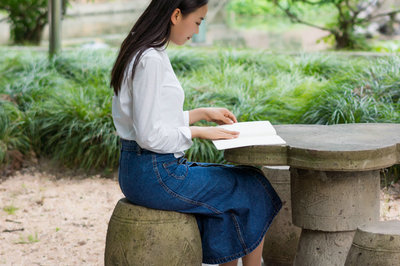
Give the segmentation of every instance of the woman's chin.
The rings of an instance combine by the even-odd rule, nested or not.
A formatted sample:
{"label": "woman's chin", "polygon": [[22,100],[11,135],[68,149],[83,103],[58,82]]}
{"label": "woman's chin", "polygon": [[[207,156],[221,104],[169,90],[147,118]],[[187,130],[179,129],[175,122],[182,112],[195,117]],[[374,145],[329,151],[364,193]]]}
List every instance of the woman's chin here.
{"label": "woman's chin", "polygon": [[177,41],[171,40],[172,43],[176,45],[181,46],[185,44],[188,40],[183,40]]}

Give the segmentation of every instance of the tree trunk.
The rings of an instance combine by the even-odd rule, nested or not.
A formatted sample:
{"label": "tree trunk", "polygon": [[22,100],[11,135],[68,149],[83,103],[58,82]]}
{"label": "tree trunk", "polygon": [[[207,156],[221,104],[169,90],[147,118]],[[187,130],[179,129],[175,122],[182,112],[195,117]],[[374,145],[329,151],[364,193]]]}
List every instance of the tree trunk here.
{"label": "tree trunk", "polygon": [[30,23],[20,17],[14,16],[16,17],[11,17],[11,36],[13,43],[18,44],[25,44],[27,43],[35,45],[39,45],[41,41],[43,33],[44,28],[48,21],[48,12],[46,11],[38,16],[35,23]]}
{"label": "tree trunk", "polygon": [[43,24],[39,25],[36,25],[35,28],[24,27],[18,26],[13,26],[11,30],[11,34],[13,42],[13,43],[18,44],[27,44],[27,43],[35,45],[40,45],[44,28],[46,26]]}
{"label": "tree trunk", "polygon": [[352,48],[352,42],[349,35],[346,33],[339,34],[334,34],[336,43],[335,48],[337,50]]}

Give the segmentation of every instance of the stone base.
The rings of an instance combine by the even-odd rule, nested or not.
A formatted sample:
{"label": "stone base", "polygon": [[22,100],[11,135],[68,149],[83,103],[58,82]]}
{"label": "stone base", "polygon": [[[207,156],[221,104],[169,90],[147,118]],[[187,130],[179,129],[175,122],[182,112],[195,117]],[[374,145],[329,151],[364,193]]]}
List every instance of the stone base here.
{"label": "stone base", "polygon": [[291,167],[291,188],[292,210],[293,224],[305,229],[329,232],[346,231],[355,231],[359,226],[373,223],[379,220],[379,214],[380,202],[379,198],[380,184],[380,176],[379,171],[347,172],[338,172],[320,171],[296,169]]}
{"label": "stone base", "polygon": [[295,259],[294,265],[299,266],[321,265],[326,266],[340,266],[344,265],[346,258],[352,242],[355,231],[341,232],[326,232],[303,229],[301,234],[297,252]]}
{"label": "stone base", "polygon": [[277,266],[288,266],[293,264],[300,236],[301,230],[302,229],[292,224],[291,204],[290,193],[290,172],[288,166],[281,166],[275,167],[267,166],[262,168],[264,174],[271,184],[281,199],[283,204],[282,208],[278,214],[274,219],[269,229],[266,233],[263,250],[263,259],[266,266],[270,265]]}
{"label": "stone base", "polygon": [[175,212],[156,210],[130,204],[126,199],[121,199],[116,206],[109,222],[106,240],[105,255],[105,266],[118,265],[145,265],[162,266],[169,265],[174,266],[189,265],[191,266],[202,265],[202,250],[200,234],[195,217],[191,215]]}

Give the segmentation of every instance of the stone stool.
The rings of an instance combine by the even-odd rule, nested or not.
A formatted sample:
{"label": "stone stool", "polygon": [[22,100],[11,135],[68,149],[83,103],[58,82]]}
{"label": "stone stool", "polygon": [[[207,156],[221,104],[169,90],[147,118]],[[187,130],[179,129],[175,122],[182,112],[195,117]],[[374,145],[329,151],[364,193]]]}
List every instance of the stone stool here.
{"label": "stone stool", "polygon": [[266,234],[263,249],[263,259],[265,265],[283,266],[293,265],[301,232],[301,228],[293,225],[292,220],[291,198],[290,189],[290,175],[289,166],[266,166],[262,168],[264,174],[280,197],[283,204],[282,208],[275,218]]}
{"label": "stone stool", "polygon": [[169,211],[156,210],[134,205],[130,203],[125,199],[120,199],[114,210],[109,223],[106,237],[105,258],[105,266],[118,265],[124,265],[128,266],[135,265],[163,266],[167,265],[176,266],[197,266],[202,264],[202,250],[200,234],[195,217],[192,215]]}
{"label": "stone stool", "polygon": [[359,266],[371,265],[388,266],[396,266],[400,265],[400,221],[386,221],[384,222],[379,222],[366,226],[358,228],[355,235],[345,263],[346,266],[360,265]]}

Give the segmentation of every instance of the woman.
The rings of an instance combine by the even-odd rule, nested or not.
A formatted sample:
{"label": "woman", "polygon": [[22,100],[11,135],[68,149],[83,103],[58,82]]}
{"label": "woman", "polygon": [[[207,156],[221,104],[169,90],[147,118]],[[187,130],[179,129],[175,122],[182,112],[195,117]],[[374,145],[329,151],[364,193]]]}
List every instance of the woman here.
{"label": "woman", "polygon": [[215,127],[197,127],[189,125],[203,119],[221,124],[228,124],[237,122],[235,115],[225,108],[201,108],[183,112],[184,92],[174,73],[165,49],[170,41],[181,46],[196,33],[207,12],[207,0],[153,0],[136,23],[122,44],[112,72],[111,85],[114,89],[113,108],[113,119],[122,144],[119,171],[119,181],[121,189],[128,200],[135,204],[157,209],[168,210],[194,214],[197,220],[202,239],[203,253],[203,262],[210,264],[237,265],[238,258],[243,257],[243,265],[261,265],[261,259],[263,238],[273,218],[281,207],[281,201],[260,171],[256,168],[188,162],[183,156],[185,150],[191,147],[193,138],[213,139],[229,139],[238,137],[238,133]]}

